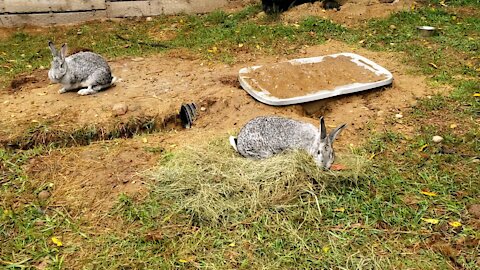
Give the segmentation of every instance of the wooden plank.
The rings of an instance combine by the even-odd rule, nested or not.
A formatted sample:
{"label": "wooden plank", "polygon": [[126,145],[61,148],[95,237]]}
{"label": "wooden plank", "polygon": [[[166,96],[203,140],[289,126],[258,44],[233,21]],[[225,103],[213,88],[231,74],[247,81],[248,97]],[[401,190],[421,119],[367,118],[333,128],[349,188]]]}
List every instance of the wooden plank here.
{"label": "wooden plank", "polygon": [[59,13],[31,14],[16,14],[0,15],[0,26],[5,27],[13,27],[25,25],[38,25],[45,26],[50,25],[67,24],[83,22],[91,20],[101,19],[106,18],[106,10],[100,10],[98,11],[79,12]]}
{"label": "wooden plank", "polygon": [[97,10],[101,10],[106,8],[105,0],[0,0],[0,1],[4,2],[4,13],[34,13],[39,12],[62,11],[76,11]]}
{"label": "wooden plank", "polygon": [[150,0],[151,10],[152,15],[185,13],[189,14],[196,13],[204,13],[209,12],[222,7],[228,3],[228,0],[194,0],[196,1],[188,0]]}
{"label": "wooden plank", "polygon": [[143,16],[151,16],[150,1],[119,1],[117,2],[109,2],[106,4],[107,16],[110,17],[122,17]]}

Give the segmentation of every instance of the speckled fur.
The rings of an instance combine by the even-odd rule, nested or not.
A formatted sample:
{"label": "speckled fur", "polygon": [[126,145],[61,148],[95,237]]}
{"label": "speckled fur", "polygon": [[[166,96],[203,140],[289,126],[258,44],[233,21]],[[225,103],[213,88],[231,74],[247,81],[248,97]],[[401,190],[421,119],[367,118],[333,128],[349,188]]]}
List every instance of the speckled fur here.
{"label": "speckled fur", "polygon": [[333,142],[337,136],[346,125],[345,124],[338,127],[327,136],[323,116],[320,120],[320,129],[311,124],[302,122],[296,120],[274,116],[260,116],[249,121],[240,131],[236,140],[230,138],[231,144],[242,156],[257,159],[264,159],[287,150],[298,149],[302,149],[313,156],[318,166],[328,169],[333,163],[334,159]]}
{"label": "speckled fur", "polygon": [[65,57],[67,48],[66,49],[66,44],[63,45],[60,52],[59,52],[54,48],[53,43],[49,43],[50,48],[53,56],[52,65],[48,74],[51,81],[55,83],[60,83],[64,86],[59,91],[59,93],[64,93],[71,90],[75,90],[80,89],[77,94],[84,95],[93,94],[112,85],[115,80],[111,73],[110,67],[104,58],[97,54],[92,52],[80,52],[67,57]]}

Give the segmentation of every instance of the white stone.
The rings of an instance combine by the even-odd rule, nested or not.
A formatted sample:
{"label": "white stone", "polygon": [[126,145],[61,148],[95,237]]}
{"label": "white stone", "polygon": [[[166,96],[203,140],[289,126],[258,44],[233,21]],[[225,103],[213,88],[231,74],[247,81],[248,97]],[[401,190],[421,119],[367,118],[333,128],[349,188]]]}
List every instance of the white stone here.
{"label": "white stone", "polygon": [[436,143],[438,143],[442,141],[443,141],[443,137],[439,136],[433,136],[432,141]]}

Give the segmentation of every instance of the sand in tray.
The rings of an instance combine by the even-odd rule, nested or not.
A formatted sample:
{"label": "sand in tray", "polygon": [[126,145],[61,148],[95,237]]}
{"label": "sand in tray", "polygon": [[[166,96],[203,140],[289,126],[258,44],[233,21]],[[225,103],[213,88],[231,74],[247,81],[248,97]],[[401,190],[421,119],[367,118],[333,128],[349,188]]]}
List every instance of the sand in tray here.
{"label": "sand in tray", "polygon": [[347,56],[338,56],[336,57],[324,57],[322,62],[305,64],[294,64],[287,62],[261,67],[253,71],[249,75],[250,79],[248,79],[249,83],[256,89],[262,88],[268,91],[270,95],[281,99],[302,96],[322,90],[333,90],[339,86],[355,83],[369,83],[383,80],[387,77],[384,75],[378,75],[371,71],[359,66],[355,63],[351,62],[351,58]]}

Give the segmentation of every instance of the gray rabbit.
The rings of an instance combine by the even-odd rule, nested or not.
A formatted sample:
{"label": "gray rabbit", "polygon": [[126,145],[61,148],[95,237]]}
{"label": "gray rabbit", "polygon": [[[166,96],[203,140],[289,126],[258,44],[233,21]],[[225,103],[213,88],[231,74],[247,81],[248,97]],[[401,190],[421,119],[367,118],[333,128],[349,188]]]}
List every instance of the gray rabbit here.
{"label": "gray rabbit", "polygon": [[237,138],[230,136],[230,143],[242,156],[257,159],[262,159],[270,157],[285,150],[300,149],[306,150],[314,159],[318,166],[328,170],[334,161],[334,154],[333,143],[337,136],[346,126],[344,123],[336,128],[327,136],[326,128],[323,117],[320,118],[320,129],[311,124],[302,122],[296,120],[274,116],[260,116],[249,121],[240,131]]}
{"label": "gray rabbit", "polygon": [[60,83],[64,86],[57,92],[64,93],[68,91],[80,89],[77,93],[80,95],[87,95],[96,93],[101,90],[108,88],[115,83],[116,78],[112,76],[109,65],[103,57],[93,52],[80,52],[66,57],[67,51],[67,44],[62,45],[60,52],[57,51],[53,43],[49,40],[49,45],[53,58],[48,75],[49,79],[55,83]]}

